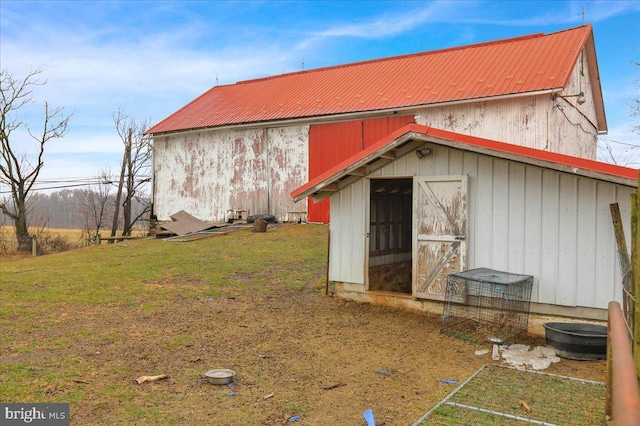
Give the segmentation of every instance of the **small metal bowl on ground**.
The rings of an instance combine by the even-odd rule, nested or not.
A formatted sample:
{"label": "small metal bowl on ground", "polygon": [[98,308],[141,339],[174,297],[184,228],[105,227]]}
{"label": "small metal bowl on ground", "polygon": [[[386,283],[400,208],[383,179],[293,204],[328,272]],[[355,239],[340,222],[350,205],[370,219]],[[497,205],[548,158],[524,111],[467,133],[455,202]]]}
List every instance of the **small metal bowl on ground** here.
{"label": "small metal bowl on ground", "polygon": [[231,383],[236,374],[233,370],[225,369],[214,369],[206,372],[205,375],[208,383],[212,384],[221,385],[225,385]]}

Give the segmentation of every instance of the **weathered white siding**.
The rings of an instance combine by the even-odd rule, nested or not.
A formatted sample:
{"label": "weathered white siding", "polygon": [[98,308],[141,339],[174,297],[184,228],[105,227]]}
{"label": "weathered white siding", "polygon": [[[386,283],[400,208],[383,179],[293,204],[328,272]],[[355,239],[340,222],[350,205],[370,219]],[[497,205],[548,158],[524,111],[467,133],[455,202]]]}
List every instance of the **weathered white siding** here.
{"label": "weathered white siding", "polygon": [[416,110],[416,123],[459,133],[590,159],[595,159],[597,152],[597,137],[595,108],[589,80],[588,68],[579,61],[572,72],[568,86],[561,94],[566,95],[575,95],[582,91],[585,95],[585,104],[579,105],[575,96],[564,99],[559,97],[552,98],[550,94],[443,106],[435,106]]}
{"label": "weathered white siding", "polygon": [[[368,222],[365,212],[366,204],[362,201],[369,198],[364,187],[368,188],[365,179],[361,179],[333,196],[330,206],[331,221],[330,232],[330,262],[329,280],[363,284],[365,279],[365,255],[368,248],[366,241],[366,234],[368,227]],[[334,224],[333,217],[340,217],[339,221]],[[339,200],[334,203],[334,199]]]}
{"label": "weathered white siding", "polygon": [[[468,201],[469,205],[468,268],[485,267],[535,276],[532,302],[575,307],[605,308],[610,300],[621,300],[620,275],[609,205],[615,202],[619,203],[627,237],[629,236],[630,196],[634,188],[483,155],[432,144],[433,155],[420,159],[409,153],[375,172],[369,177],[454,175],[465,174],[469,176]],[[331,196],[331,243],[330,280],[358,284],[364,292],[363,260],[365,249],[361,242],[365,234],[368,197],[364,178]]]}
{"label": "weathered white siding", "polygon": [[308,154],[308,126],[292,126],[288,127],[236,130],[230,129],[195,132],[154,138],[154,212],[160,220],[168,220],[171,214],[184,210],[204,221],[224,222],[227,218],[228,210],[246,210],[251,214],[271,213],[282,222],[290,212],[306,211],[306,202],[294,203],[289,195],[292,190],[306,182],[308,178],[307,162]]}

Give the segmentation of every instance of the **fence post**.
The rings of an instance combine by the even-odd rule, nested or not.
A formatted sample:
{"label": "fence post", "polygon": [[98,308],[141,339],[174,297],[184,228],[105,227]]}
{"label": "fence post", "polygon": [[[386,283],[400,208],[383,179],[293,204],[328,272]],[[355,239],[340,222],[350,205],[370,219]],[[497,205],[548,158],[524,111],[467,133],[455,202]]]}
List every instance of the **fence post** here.
{"label": "fence post", "polygon": [[101,245],[101,235],[99,232],[96,236],[95,242],[96,240],[96,245]]}
{"label": "fence post", "polygon": [[622,302],[623,316],[633,324],[633,319],[634,311],[632,293],[633,286],[632,284],[633,278],[631,264],[631,258],[628,251],[624,233],[623,224],[618,203],[611,203],[610,208],[615,238],[617,243],[619,263],[622,276],[623,295]]}
{"label": "fence post", "polygon": [[[640,233],[638,232],[639,206],[639,195],[637,191],[631,195],[631,288],[631,308],[633,313],[631,327],[631,339],[633,358],[637,377],[640,378],[640,252]],[[638,176],[638,182],[640,187],[640,170]]]}
{"label": "fence post", "polygon": [[37,242],[36,235],[33,235],[32,238],[32,256],[35,257],[37,256]]}
{"label": "fence post", "polygon": [[640,392],[637,379],[634,374],[634,367],[630,341],[628,333],[619,303],[615,301],[610,301],[608,307],[607,354],[606,419],[606,425],[617,426],[637,425],[640,418]]}

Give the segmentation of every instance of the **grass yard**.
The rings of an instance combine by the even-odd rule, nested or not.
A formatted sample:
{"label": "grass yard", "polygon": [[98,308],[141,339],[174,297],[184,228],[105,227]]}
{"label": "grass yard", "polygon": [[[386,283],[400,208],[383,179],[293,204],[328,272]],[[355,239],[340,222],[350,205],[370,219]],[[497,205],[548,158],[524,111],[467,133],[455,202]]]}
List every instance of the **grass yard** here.
{"label": "grass yard", "polygon": [[[483,365],[491,362],[490,354],[478,357],[474,353],[480,346],[439,334],[439,315],[345,301],[324,295],[328,227],[319,225],[285,225],[260,233],[245,231],[183,243],[149,239],[83,248],[58,254],[0,262],[0,402],[69,402],[72,424],[259,425],[366,425],[362,415],[370,407],[379,425],[411,425],[457,387],[442,381],[448,379],[462,383]],[[547,370],[552,373],[604,382],[605,361],[563,361]],[[211,368],[230,368],[238,374],[231,387],[209,385],[202,375]],[[134,383],[139,376],[165,374],[169,378],[141,384]],[[520,344],[543,345],[543,338],[530,336]],[[293,416],[300,416],[294,424],[287,421]]]}

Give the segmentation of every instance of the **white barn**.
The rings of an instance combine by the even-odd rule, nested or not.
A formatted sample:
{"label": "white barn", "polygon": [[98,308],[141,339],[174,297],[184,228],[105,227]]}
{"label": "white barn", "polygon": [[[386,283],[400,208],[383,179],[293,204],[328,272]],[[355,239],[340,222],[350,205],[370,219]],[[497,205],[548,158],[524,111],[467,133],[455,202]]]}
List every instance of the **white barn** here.
{"label": "white barn", "polygon": [[582,26],[549,34],[533,34],[509,39],[292,73],[214,87],[147,131],[153,138],[153,214],[160,220],[168,220],[173,213],[184,210],[202,220],[224,222],[234,211],[243,210],[251,214],[268,213],[283,221],[307,215],[310,222],[329,222],[328,202],[317,204],[293,200],[289,193],[409,122],[468,135],[590,159],[596,156],[597,136],[607,131],[592,26]]}

